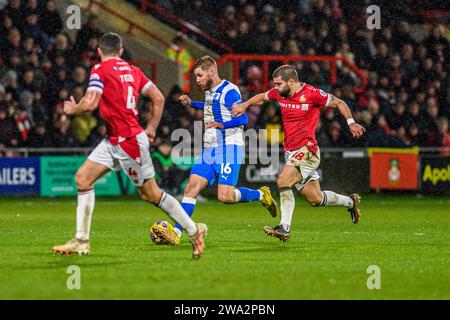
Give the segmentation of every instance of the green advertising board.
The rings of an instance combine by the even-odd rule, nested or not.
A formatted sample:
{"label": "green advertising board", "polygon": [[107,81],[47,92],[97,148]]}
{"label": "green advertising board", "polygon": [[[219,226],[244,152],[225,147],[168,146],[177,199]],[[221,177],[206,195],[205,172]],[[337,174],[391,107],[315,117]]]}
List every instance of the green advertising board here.
{"label": "green advertising board", "polygon": [[[78,169],[87,158],[83,156],[53,156],[49,157],[43,156],[41,159],[41,196],[62,196],[77,195],[77,189],[75,183],[75,174]],[[134,186],[122,171],[118,173],[113,172],[109,172],[101,178],[95,184],[95,191],[96,195],[108,195],[135,194],[136,190]]]}

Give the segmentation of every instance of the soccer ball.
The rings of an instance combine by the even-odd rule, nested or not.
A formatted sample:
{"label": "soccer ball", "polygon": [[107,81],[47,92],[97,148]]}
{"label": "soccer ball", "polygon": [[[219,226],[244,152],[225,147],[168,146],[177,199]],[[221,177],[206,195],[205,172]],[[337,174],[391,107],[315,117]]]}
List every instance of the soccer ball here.
{"label": "soccer ball", "polygon": [[158,236],[156,232],[155,234],[155,229],[159,228],[160,229],[165,229],[170,232],[173,230],[173,226],[168,222],[163,220],[158,220],[158,221],[154,223],[150,229],[150,237],[153,243],[157,245],[164,244],[166,244],[166,241]]}

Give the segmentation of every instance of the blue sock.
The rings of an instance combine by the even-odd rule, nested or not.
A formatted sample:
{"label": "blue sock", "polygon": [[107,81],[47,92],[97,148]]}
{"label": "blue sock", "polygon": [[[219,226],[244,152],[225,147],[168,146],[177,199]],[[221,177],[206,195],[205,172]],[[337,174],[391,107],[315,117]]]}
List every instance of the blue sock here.
{"label": "blue sock", "polygon": [[[191,217],[194,211],[196,203],[196,198],[184,197],[181,204],[182,207],[189,216],[190,217]],[[177,224],[173,227],[179,230],[181,232],[183,232],[183,228],[178,224]]]}
{"label": "blue sock", "polygon": [[[259,190],[255,190],[243,187],[241,187],[237,189],[234,190],[239,192],[237,192],[236,192],[238,196],[238,202],[242,202],[259,201],[261,193]],[[240,192],[240,200],[239,198],[239,194]]]}

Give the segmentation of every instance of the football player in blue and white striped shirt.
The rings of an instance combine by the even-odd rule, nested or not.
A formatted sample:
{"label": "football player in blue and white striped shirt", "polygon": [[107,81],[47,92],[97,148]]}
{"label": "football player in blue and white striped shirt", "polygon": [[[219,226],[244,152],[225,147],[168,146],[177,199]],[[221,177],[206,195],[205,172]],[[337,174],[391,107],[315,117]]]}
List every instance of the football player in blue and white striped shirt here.
{"label": "football player in blue and white striped shirt", "polygon": [[[190,217],[193,213],[196,203],[196,199],[201,190],[209,184],[212,185],[218,178],[218,200],[227,204],[232,204],[241,202],[260,201],[274,218],[277,213],[277,207],[268,187],[262,187],[257,190],[242,187],[236,188],[238,180],[240,167],[243,161],[245,149],[244,144],[244,126],[249,122],[246,114],[236,117],[232,113],[232,106],[237,103],[242,103],[240,91],[236,85],[219,78],[216,61],[208,55],[197,60],[193,68],[197,83],[200,89],[205,92],[205,102],[192,101],[187,95],[180,96],[180,100],[183,105],[203,110],[205,129],[203,138],[204,142],[201,155],[192,168],[188,184],[185,189],[182,206]],[[178,244],[183,228],[177,224],[172,231],[166,231],[163,243]]]}

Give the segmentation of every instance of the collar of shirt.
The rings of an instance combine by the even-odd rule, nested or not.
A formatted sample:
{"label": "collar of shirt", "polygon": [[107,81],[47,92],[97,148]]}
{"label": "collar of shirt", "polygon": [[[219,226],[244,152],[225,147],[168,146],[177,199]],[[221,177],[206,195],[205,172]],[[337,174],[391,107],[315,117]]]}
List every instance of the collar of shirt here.
{"label": "collar of shirt", "polygon": [[217,86],[207,91],[210,93],[213,93],[223,84],[225,80],[222,80]]}

